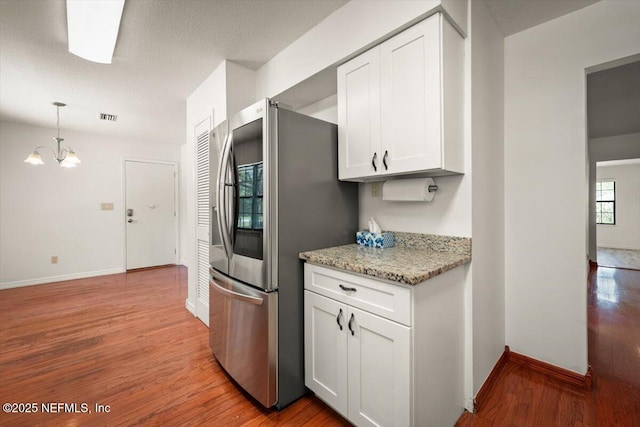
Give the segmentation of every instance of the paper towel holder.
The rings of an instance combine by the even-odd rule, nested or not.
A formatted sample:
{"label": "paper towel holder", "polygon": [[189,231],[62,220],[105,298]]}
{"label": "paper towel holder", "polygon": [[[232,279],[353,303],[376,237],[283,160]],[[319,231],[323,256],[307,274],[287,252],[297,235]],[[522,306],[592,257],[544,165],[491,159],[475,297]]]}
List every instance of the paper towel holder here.
{"label": "paper towel holder", "polygon": [[399,179],[391,180],[384,182],[382,190],[382,196],[383,200],[394,202],[429,202],[433,200],[438,189],[438,187],[432,178],[428,177],[426,178],[421,178]]}

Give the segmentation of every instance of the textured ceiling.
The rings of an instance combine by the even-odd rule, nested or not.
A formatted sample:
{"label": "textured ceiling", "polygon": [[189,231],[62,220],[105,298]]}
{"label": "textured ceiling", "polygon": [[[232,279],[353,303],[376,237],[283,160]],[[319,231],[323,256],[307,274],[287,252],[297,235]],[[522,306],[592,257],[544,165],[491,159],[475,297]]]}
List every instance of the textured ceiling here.
{"label": "textured ceiling", "polygon": [[[113,63],[109,65],[90,63],[67,52],[65,0],[0,0],[0,120],[55,127],[55,109],[49,103],[61,100],[69,105],[61,111],[61,129],[68,129],[163,143],[182,143],[184,139],[186,98],[225,58],[253,69],[257,68],[345,3],[344,0],[127,0],[125,6]],[[589,5],[598,0],[484,0],[506,36]],[[294,88],[282,97],[294,105],[307,89],[305,85],[302,89]],[[114,123],[97,121],[97,112],[118,114],[118,121]],[[335,76],[317,77],[316,87],[325,81],[332,83]]]}
{"label": "textured ceiling", "polygon": [[636,133],[640,133],[640,60],[629,64],[594,73],[587,75],[587,103],[589,138],[597,138]]}
{"label": "textured ceiling", "polygon": [[[257,68],[348,1],[346,0],[130,0],[126,1],[112,65],[95,64],[77,57],[67,52],[66,9],[65,0],[0,0],[0,120],[55,127],[55,108],[49,104],[54,100],[69,104],[61,112],[61,127],[68,129],[166,143],[184,143],[186,99],[223,59],[228,59],[253,69]],[[118,114],[118,121],[114,123],[97,121],[97,112]]]}
{"label": "textured ceiling", "polygon": [[600,0],[484,0],[505,36],[511,35],[556,18],[595,3]]}

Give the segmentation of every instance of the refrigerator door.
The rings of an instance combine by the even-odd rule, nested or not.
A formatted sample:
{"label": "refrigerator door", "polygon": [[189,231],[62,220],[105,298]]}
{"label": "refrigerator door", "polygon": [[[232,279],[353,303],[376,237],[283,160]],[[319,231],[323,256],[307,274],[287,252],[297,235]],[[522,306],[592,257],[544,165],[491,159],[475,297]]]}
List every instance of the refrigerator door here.
{"label": "refrigerator door", "polygon": [[[228,192],[233,190],[220,185],[228,180],[231,172],[227,166],[229,161],[223,163],[223,155],[225,152],[225,144],[228,139],[228,121],[224,121],[212,130],[210,136],[210,145],[209,149],[210,157],[209,162],[210,186],[210,219],[209,223],[210,231],[209,235],[210,239],[209,261],[211,266],[221,272],[228,273],[228,254],[229,250],[225,245],[224,237],[229,234],[223,228],[223,220],[229,217],[230,211],[224,200],[230,198]],[[218,190],[222,187],[222,191]]]}
{"label": "refrigerator door", "polygon": [[269,243],[271,236],[270,230],[271,208],[269,190],[274,173],[269,151],[269,134],[271,127],[269,121],[271,117],[269,101],[263,100],[241,111],[230,120],[228,140],[230,147],[228,160],[233,173],[231,186],[233,190],[232,212],[229,218],[230,242],[231,250],[229,254],[229,275],[233,278],[265,290],[274,290],[270,280],[271,254]]}
{"label": "refrigerator door", "polygon": [[277,357],[276,353],[277,292],[265,293],[240,283],[211,269],[210,292],[210,345],[217,360],[234,380],[257,400],[267,408],[273,406],[277,400]]}

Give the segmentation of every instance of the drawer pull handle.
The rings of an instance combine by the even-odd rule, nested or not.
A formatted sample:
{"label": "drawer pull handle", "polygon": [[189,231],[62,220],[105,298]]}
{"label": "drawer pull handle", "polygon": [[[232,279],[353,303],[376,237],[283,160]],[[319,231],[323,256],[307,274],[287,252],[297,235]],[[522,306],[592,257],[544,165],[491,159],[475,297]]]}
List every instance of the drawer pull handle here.
{"label": "drawer pull handle", "polygon": [[357,291],[357,289],[352,287],[347,287],[341,284],[339,286],[342,290],[346,291],[350,291],[355,292]]}
{"label": "drawer pull handle", "polygon": [[355,332],[352,327],[352,323],[354,320],[354,315],[352,312],[350,319],[348,323],[348,327],[353,337],[355,334]]}
{"label": "drawer pull handle", "polygon": [[338,325],[341,331],[343,330],[343,325],[341,324],[342,310],[343,309],[340,309],[336,319]]}

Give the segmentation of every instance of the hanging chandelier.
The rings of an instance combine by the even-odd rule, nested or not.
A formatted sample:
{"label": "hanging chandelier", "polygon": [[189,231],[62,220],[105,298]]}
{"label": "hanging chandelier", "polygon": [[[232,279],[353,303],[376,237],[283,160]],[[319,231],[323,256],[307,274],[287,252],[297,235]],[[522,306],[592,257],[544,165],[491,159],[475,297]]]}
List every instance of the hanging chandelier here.
{"label": "hanging chandelier", "polygon": [[40,165],[44,163],[38,150],[43,149],[49,149],[53,154],[55,159],[61,167],[70,168],[75,167],[81,162],[73,150],[67,146],[61,146],[61,144],[64,139],[60,137],[60,116],[59,112],[60,108],[66,106],[66,104],[59,102],[53,102],[52,104],[56,106],[57,112],[57,137],[53,138],[57,144],[57,151],[55,151],[51,148],[46,146],[39,146],[23,161],[35,165]]}

